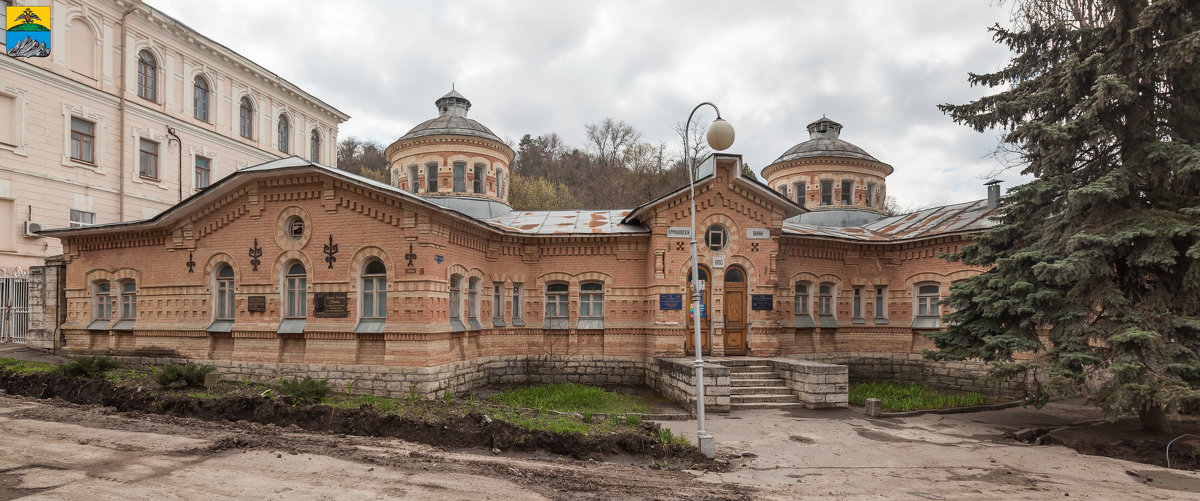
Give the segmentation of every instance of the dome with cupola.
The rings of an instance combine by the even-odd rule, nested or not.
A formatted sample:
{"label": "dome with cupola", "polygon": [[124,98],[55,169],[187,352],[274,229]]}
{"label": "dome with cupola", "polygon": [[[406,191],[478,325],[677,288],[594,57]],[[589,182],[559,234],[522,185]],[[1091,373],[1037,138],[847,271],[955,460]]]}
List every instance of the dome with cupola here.
{"label": "dome with cupola", "polygon": [[489,218],[510,212],[511,208],[507,203],[510,174],[509,167],[516,153],[487,127],[467,116],[472,103],[464,96],[453,89],[435,102],[439,115],[415,126],[388,147],[386,153],[391,168],[392,184],[437,204],[479,218]]}
{"label": "dome with cupola", "polygon": [[854,225],[877,219],[882,213],[886,197],[886,177],[893,172],[893,168],[870,154],[862,148],[840,138],[843,125],[823,116],[806,127],[810,138],[786,150],[779,158],[763,169],[763,177],[769,186],[810,211],[800,217],[813,224]]}

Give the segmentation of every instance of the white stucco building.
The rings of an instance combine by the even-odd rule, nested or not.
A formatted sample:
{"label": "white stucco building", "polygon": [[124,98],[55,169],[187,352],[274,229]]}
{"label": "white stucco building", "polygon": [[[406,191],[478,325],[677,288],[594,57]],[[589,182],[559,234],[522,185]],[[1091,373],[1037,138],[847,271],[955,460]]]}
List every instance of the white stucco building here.
{"label": "white stucco building", "polygon": [[[44,58],[0,57],[0,266],[32,266],[62,251],[58,239],[33,236],[32,230],[149,218],[237,169],[292,155],[327,165],[336,164],[337,129],[349,116],[265,68],[210,39],[148,5],[128,0],[53,0],[51,56]],[[13,5],[45,5],[45,0],[16,0]]]}

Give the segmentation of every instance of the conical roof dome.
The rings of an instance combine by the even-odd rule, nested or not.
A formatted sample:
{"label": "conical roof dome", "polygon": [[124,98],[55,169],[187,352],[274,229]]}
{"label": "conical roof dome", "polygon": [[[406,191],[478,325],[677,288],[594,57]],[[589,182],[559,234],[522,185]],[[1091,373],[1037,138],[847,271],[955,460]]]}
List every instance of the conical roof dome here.
{"label": "conical roof dome", "polygon": [[802,158],[825,157],[839,157],[852,158],[880,162],[874,157],[861,148],[839,138],[842,125],[823,116],[821,119],[809,124],[807,128],[810,134],[810,139],[794,146],[782,154],[773,164]]}
{"label": "conical roof dome", "polygon": [[435,135],[456,135],[471,136],[489,139],[503,143],[500,138],[485,126],[474,120],[467,118],[467,113],[471,106],[470,101],[454,89],[434,102],[439,112],[439,117],[428,120],[414,127],[398,140],[404,140],[419,137]]}

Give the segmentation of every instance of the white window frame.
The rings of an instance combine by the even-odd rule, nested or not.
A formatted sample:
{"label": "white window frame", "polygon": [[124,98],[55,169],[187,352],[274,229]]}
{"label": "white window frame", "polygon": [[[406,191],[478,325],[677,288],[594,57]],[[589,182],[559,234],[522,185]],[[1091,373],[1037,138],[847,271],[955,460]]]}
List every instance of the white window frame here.
{"label": "white window frame", "polygon": [[[215,321],[231,321],[235,319],[236,315],[236,306],[235,284],[236,274],[231,266],[227,263],[220,263],[213,271],[214,286],[213,291],[214,296],[213,301],[214,308],[213,313]],[[229,270],[229,277],[222,276],[222,271]]]}
{"label": "white window frame", "polygon": [[112,281],[97,281],[93,283],[93,321],[108,321],[112,319],[113,311]]}
{"label": "white window frame", "polygon": [[[940,284],[936,283],[919,283],[914,285],[914,317],[940,317]],[[928,287],[933,287],[934,292],[928,292]]]}
{"label": "white window frame", "polygon": [[96,213],[94,212],[73,209],[69,209],[69,227],[73,228],[89,226],[97,224],[96,221]]}
{"label": "white window frame", "polygon": [[811,311],[812,283],[805,281],[794,283],[794,315],[811,315]]}
{"label": "white window frame", "polygon": [[546,284],[545,289],[545,309],[544,328],[551,329],[567,329],[569,324],[570,288],[569,283],[563,282],[551,282]]}
{"label": "white window frame", "polygon": [[135,320],[137,317],[137,286],[135,280],[125,280],[117,283],[120,285],[119,295],[120,293],[120,320]]}
{"label": "white window frame", "polygon": [[[360,294],[360,303],[359,316],[360,320],[381,320],[386,321],[387,313],[387,268],[380,259],[369,259],[363,265],[359,276]],[[383,272],[368,272],[368,268],[377,264],[383,268]]]}
{"label": "white window frame", "polygon": [[[836,301],[837,289],[835,284],[830,282],[823,282],[818,287],[818,316],[836,317]],[[828,287],[828,294],[824,291]]]}
{"label": "white window frame", "polygon": [[[284,307],[280,309],[284,319],[298,320],[307,318],[307,266],[298,261],[290,261],[284,266],[282,279]],[[303,274],[293,273],[293,268],[298,265],[302,268]]]}

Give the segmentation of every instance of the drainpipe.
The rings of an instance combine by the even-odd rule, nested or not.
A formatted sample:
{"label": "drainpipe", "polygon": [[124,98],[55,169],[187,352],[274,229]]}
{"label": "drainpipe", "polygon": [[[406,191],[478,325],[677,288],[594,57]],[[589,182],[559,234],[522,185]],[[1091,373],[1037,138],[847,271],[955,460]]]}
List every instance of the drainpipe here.
{"label": "drainpipe", "polygon": [[178,165],[178,171],[179,201],[183,201],[183,186],[184,182],[182,164],[182,144],[180,139],[173,127],[167,127],[167,133],[173,138],[177,145]]}
{"label": "drainpipe", "polygon": [[122,13],[120,22],[121,26],[120,73],[118,94],[119,98],[119,145],[120,159],[118,163],[119,167],[119,202],[118,221],[125,221],[125,135],[126,97],[126,74],[127,16],[139,7],[140,0],[136,0]]}

